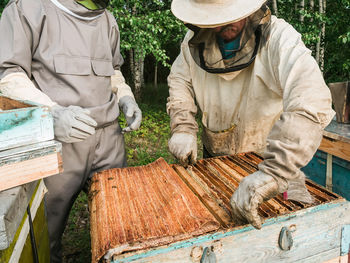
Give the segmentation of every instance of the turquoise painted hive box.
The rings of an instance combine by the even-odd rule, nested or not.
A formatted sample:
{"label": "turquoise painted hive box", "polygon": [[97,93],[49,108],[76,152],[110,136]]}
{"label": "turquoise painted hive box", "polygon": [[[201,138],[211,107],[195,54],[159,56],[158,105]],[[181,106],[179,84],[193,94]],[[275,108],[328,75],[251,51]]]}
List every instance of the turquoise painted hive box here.
{"label": "turquoise painted hive box", "polygon": [[48,107],[46,106],[35,104],[31,102],[14,100],[0,95],[0,151],[20,146],[51,140],[54,138],[53,119]]}

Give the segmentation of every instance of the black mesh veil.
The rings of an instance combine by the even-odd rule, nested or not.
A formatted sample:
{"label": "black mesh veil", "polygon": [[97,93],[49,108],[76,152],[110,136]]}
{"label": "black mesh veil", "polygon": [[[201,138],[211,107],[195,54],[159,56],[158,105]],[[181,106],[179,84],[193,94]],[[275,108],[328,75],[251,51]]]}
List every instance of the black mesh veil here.
{"label": "black mesh veil", "polygon": [[211,73],[227,73],[240,70],[250,65],[254,60],[261,45],[263,45],[268,37],[269,32],[267,32],[269,27],[271,14],[267,6],[268,5],[263,5],[260,9],[248,17],[241,34],[240,46],[236,50],[232,50],[235,54],[235,56],[229,59],[224,59],[222,56],[218,46],[216,34],[212,28],[201,28],[187,24],[186,26],[194,32],[194,35],[189,42],[189,46],[191,54],[196,63],[203,69]]}

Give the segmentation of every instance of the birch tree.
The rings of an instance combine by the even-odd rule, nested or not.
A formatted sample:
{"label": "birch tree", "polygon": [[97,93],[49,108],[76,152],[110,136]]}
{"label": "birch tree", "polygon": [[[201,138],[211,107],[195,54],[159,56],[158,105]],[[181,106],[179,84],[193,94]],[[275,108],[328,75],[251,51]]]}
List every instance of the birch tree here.
{"label": "birch tree", "polygon": [[143,1],[137,0],[111,0],[111,10],[115,16],[120,27],[121,43],[121,48],[124,55],[128,51],[130,62],[130,70],[132,78],[132,85],[136,99],[140,99],[142,92],[142,88],[144,85],[144,60],[147,55],[154,56],[158,65],[158,62],[164,66],[169,67],[169,56],[164,47],[166,43],[171,42],[177,45],[180,39],[182,39],[185,33],[185,29],[182,23],[173,16],[170,10],[170,0],[166,1],[152,0]]}
{"label": "birch tree", "polygon": [[278,18],[278,9],[277,0],[273,0],[272,2],[273,12]]}

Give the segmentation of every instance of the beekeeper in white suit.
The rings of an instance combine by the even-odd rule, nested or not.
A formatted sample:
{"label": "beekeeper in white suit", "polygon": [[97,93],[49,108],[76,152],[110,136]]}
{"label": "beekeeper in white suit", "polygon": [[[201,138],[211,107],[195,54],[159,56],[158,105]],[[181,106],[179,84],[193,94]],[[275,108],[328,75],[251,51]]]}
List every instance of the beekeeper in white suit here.
{"label": "beekeeper in white suit", "polygon": [[198,129],[195,116],[199,108],[204,129],[202,137],[205,157],[254,151],[263,153],[264,160],[259,166],[259,170],[245,178],[240,184],[231,199],[234,221],[247,222],[260,229],[262,222],[257,211],[259,204],[287,190],[288,198],[304,202],[313,202],[305,186],[305,175],[299,170],[308,163],[320,144],[323,129],[330,121],[334,115],[331,105],[331,96],[316,62],[302,41],[301,36],[294,28],[283,20],[272,16],[264,0],[172,0],[172,13],[190,28],[181,45],[181,52],[173,64],[168,78],[169,92],[167,111],[171,119],[171,137],[169,141],[169,149],[183,164],[194,163],[197,157],[196,133]]}
{"label": "beekeeper in white suit", "polygon": [[[124,131],[136,130],[141,124],[141,112],[128,85],[126,85],[120,70],[123,60],[120,51],[119,29],[115,18],[105,9],[109,0],[11,0],[3,12],[0,23],[0,91],[3,95],[18,99],[32,101],[50,106],[54,121],[55,138],[63,143],[63,173],[44,179],[48,190],[45,199],[51,250],[51,262],[61,262],[61,239],[70,210],[74,201],[90,176],[97,171],[126,165],[124,141],[117,119],[119,115],[119,107],[125,113],[128,124]],[[111,90],[116,90],[116,96]]]}

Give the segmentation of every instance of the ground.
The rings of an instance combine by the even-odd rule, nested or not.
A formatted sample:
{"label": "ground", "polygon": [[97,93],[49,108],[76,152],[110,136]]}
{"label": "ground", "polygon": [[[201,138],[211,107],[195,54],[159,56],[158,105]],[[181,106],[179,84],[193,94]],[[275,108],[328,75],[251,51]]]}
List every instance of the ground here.
{"label": "ground", "polygon": [[[161,157],[165,159],[168,163],[175,163],[176,161],[168,151],[167,142],[170,136],[169,118],[165,110],[166,100],[168,93],[166,85],[157,88],[149,87],[144,91],[144,95],[142,101],[139,105],[143,113],[143,119],[142,124],[139,130],[125,135],[127,160],[129,166],[138,166],[150,163]],[[91,257],[89,214],[87,196],[83,191],[78,197],[71,211],[66,229],[63,238],[63,250],[64,262],[74,263],[91,262]],[[198,156],[202,156],[202,145],[200,139],[198,139]],[[125,120],[122,116],[120,119],[121,126],[125,127]]]}

